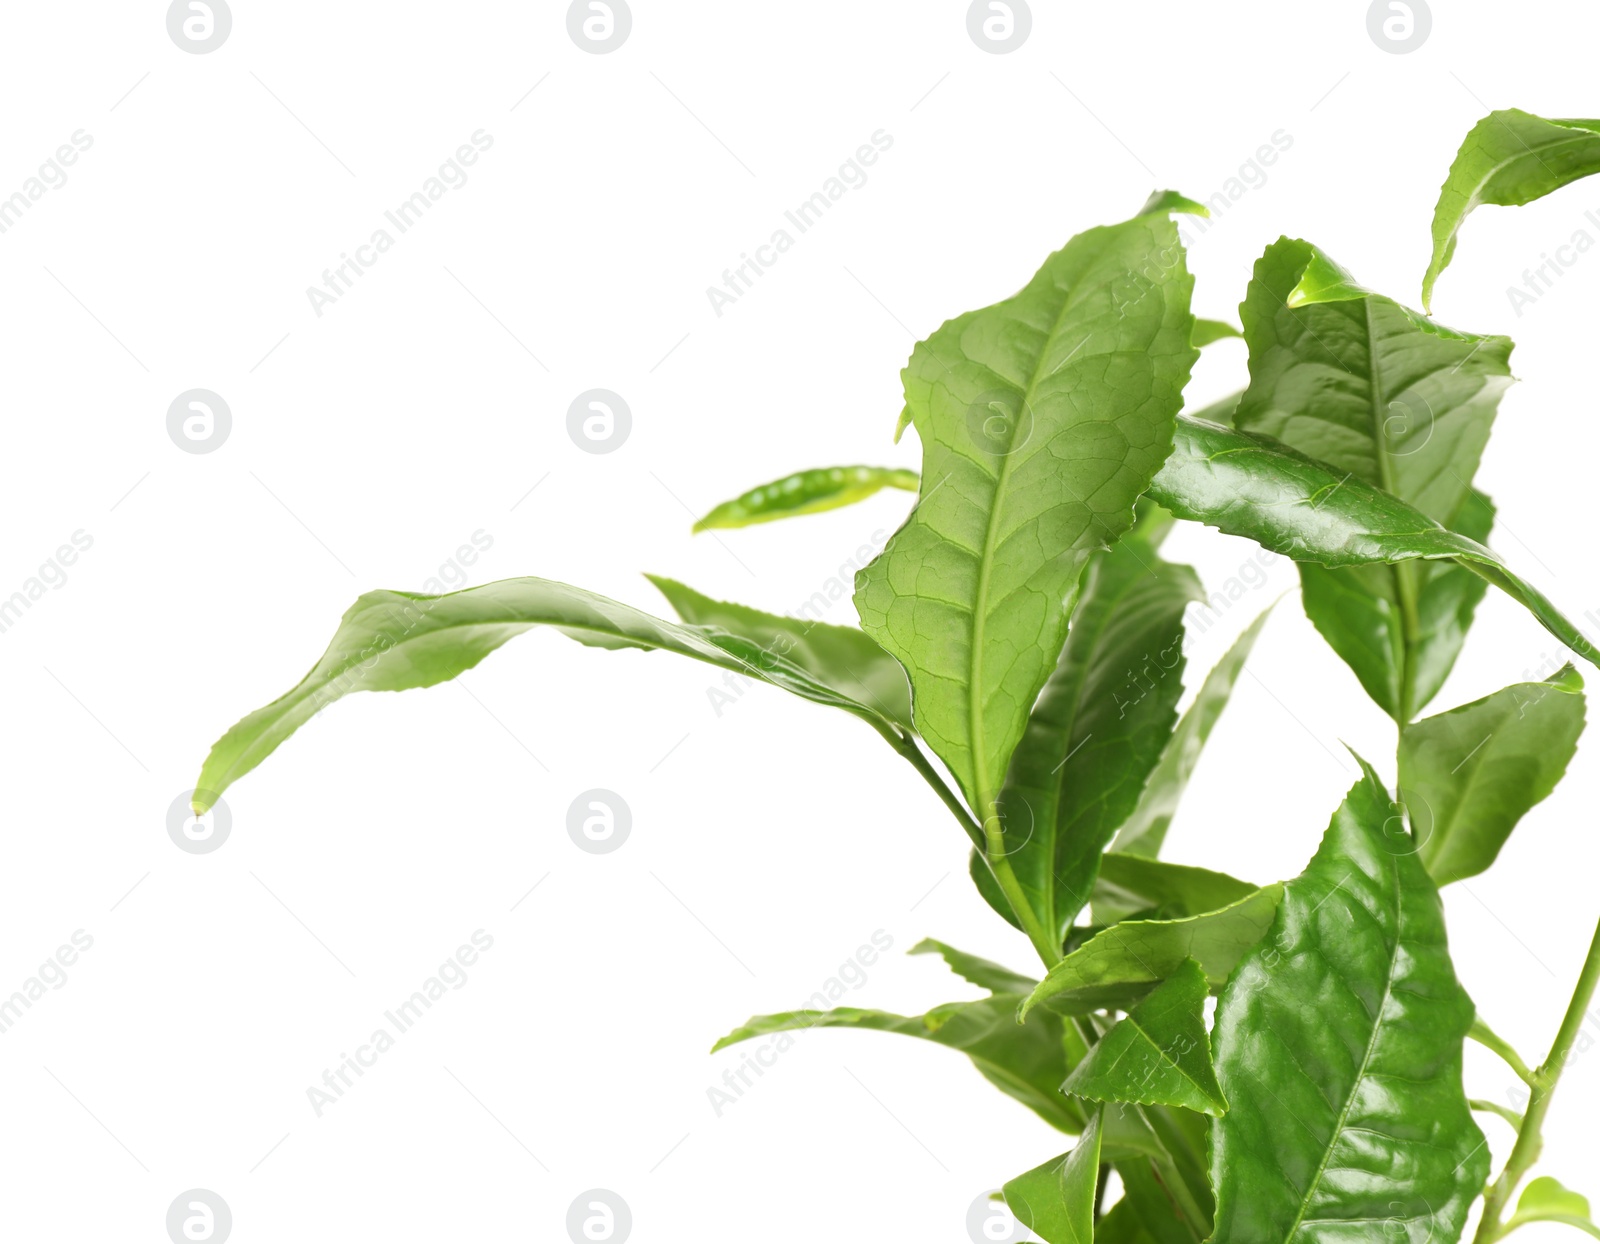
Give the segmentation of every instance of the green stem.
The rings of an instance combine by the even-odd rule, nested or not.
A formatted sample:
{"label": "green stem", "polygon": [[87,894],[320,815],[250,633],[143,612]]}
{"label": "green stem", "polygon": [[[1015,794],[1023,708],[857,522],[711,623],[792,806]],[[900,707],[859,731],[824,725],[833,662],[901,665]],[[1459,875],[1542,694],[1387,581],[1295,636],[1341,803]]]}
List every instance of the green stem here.
{"label": "green stem", "polygon": [[1505,1120],[1513,1129],[1520,1130],[1524,1120],[1524,1116],[1506,1106],[1484,1099],[1469,1099],[1468,1105],[1472,1111],[1482,1113],[1491,1113]]}
{"label": "green stem", "polygon": [[1525,1084],[1533,1087],[1536,1083],[1535,1074],[1512,1046],[1490,1029],[1481,1017],[1476,1017],[1468,1034],[1470,1038],[1499,1056]]}
{"label": "green stem", "polygon": [[1543,1144],[1542,1129],[1553,1095],[1584,1022],[1600,979],[1600,924],[1596,932],[1561,1027],[1545,1061],[1533,1074],[1530,1101],[1513,1150],[1502,1173],[1486,1194],[1483,1217],[1475,1238],[1475,1244],[1492,1244],[1520,1224],[1514,1216],[1510,1222],[1503,1221],[1503,1215],[1512,1195],[1540,1156]]}
{"label": "green stem", "polygon": [[1060,945],[1040,923],[1029,905],[1006,855],[998,816],[991,816],[981,829],[963,803],[944,781],[909,734],[884,732],[884,736],[930,785],[956,818],[980,852],[1010,904],[1021,926],[1047,968],[1054,966],[1062,957]]}

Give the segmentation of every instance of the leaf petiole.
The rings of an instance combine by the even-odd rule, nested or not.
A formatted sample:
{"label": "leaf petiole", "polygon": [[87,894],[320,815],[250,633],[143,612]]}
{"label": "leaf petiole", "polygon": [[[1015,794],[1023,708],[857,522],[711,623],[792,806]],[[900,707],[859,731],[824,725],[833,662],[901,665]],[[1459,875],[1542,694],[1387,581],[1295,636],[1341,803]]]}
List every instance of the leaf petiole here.
{"label": "leaf petiole", "polygon": [[1531,1087],[1537,1087],[1536,1073],[1528,1067],[1525,1061],[1510,1044],[1489,1028],[1480,1016],[1475,1018],[1467,1036],[1499,1056],[1524,1083]]}

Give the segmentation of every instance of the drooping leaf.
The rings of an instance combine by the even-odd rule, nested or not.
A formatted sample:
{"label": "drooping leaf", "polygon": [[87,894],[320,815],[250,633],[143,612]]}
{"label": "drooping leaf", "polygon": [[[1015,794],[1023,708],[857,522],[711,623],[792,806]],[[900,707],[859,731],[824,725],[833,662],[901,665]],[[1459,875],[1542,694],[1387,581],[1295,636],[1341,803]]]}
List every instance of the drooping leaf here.
{"label": "drooping leaf", "polygon": [[1074,611],[1061,659],[1039,697],[1011,761],[997,805],[1008,862],[1037,919],[1058,945],[1090,896],[1103,850],[1136,806],[1146,780],[1172,735],[1185,665],[1183,617],[1186,606],[1203,595],[1193,570],[1166,562],[1145,542],[1129,537],[1095,558]]}
{"label": "drooping leaf", "polygon": [[745,606],[713,600],[681,583],[660,576],[645,575],[664,595],[683,623],[755,644],[763,651],[805,671],[819,683],[833,688],[846,698],[869,706],[907,731],[912,730],[909,686],[903,668],[865,634],[855,628],[771,614]]}
{"label": "drooping leaf", "polygon": [[[1458,334],[1356,284],[1349,274],[1307,243],[1285,239],[1271,246],[1257,263],[1241,313],[1250,352],[1251,382],[1232,421],[1239,430],[1267,436],[1412,505],[1439,523],[1459,530],[1472,496],[1471,485],[1501,396],[1510,383],[1510,339]],[[1423,624],[1422,567],[1399,563],[1378,571],[1303,571],[1305,609],[1313,622],[1356,673],[1371,696],[1403,726],[1439,688],[1455,659],[1464,630],[1458,609],[1431,607],[1433,630]]]}
{"label": "drooping leaf", "polygon": [[1128,855],[1154,857],[1159,854],[1182,796],[1198,764],[1201,753],[1224,708],[1271,611],[1270,605],[1244,630],[1204,680],[1195,699],[1183,715],[1150,775],[1134,810],[1123,823],[1114,842],[1115,851]]}
{"label": "drooping leaf", "polygon": [[1493,111],[1470,129],[1444,181],[1432,222],[1433,252],[1422,286],[1423,307],[1430,307],[1435,281],[1454,256],[1459,230],[1468,215],[1481,204],[1518,206],[1529,203],[1567,184],[1600,171],[1600,120],[1548,120],[1517,109]]}
{"label": "drooping leaf", "polygon": [[1080,1014],[1104,1008],[1128,1009],[1156,985],[1176,972],[1187,958],[1198,961],[1213,989],[1220,988],[1243,956],[1261,939],[1271,924],[1281,896],[1282,886],[1272,885],[1256,891],[1244,899],[1217,911],[1177,920],[1129,920],[1113,925],[1095,935],[1053,967],[1025,1002],[1020,1013],[1027,1016],[1042,1003],[1065,1014]]}
{"label": "drooping leaf", "polygon": [[1490,1159],[1462,1089],[1462,1045],[1475,1011],[1451,967],[1439,894],[1415,854],[1399,847],[1387,829],[1392,813],[1389,793],[1364,761],[1363,775],[1337,813],[1307,871],[1288,884],[1270,935],[1240,963],[1220,998],[1214,1035],[1216,1069],[1230,1106],[1211,1131],[1217,1239],[1332,1244],[1383,1236],[1415,1241],[1458,1239],[1470,1204],[1484,1187]]}
{"label": "drooping leaf", "polygon": [[548,625],[587,645],[669,650],[790,691],[804,698],[846,710],[890,737],[896,724],[874,706],[856,701],[785,657],[771,653],[757,640],[720,630],[703,629],[660,620],[629,606],[568,585],[530,577],[504,580],[439,596],[387,591],[367,592],[346,612],[326,652],[290,692],[237,722],[213,747],[202,768],[193,798],[197,815],[209,809],[228,786],[256,766],[293,733],[334,700],[356,691],[395,691],[434,685],[458,677],[507,641],[537,626]]}
{"label": "drooping leaf", "polygon": [[1019,1220],[1049,1244],[1091,1244],[1095,1236],[1094,1210],[1101,1149],[1098,1111],[1090,1117],[1077,1145],[1069,1152],[1007,1182],[1003,1188],[1007,1204]]}
{"label": "drooping leaf", "polygon": [[1191,338],[1192,344],[1198,349],[1225,339],[1243,337],[1241,331],[1227,322],[1215,320],[1196,318]]}
{"label": "drooping leaf", "polygon": [[1544,682],[1515,684],[1465,706],[1414,723],[1401,732],[1399,751],[1400,788],[1418,841],[1420,857],[1438,886],[1476,875],[1490,867],[1520,819],[1552,791],[1567,769],[1586,721],[1583,681],[1570,664]]}
{"label": "drooping leaf", "polygon": [[1514,574],[1489,548],[1438,524],[1400,500],[1272,441],[1213,424],[1180,417],[1174,450],[1151,487],[1150,497],[1179,517],[1201,522],[1232,535],[1243,536],[1285,556],[1336,568],[1419,560],[1451,560],[1498,587],[1527,608],[1552,635],[1591,663],[1600,665],[1600,651],[1533,586]]}
{"label": "drooping leaf", "polygon": [[1037,980],[1012,971],[989,960],[963,952],[945,943],[932,939],[924,939],[910,949],[909,954],[936,954],[942,957],[951,970],[964,979],[993,993],[1017,994],[1026,995],[1038,984]]}
{"label": "drooping leaf", "polygon": [[1118,1102],[1181,1107],[1210,1115],[1221,1115],[1228,1106],[1213,1070],[1204,1012],[1210,984],[1198,963],[1189,959],[1137,1004],[1095,1044],[1062,1086],[1063,1093],[1099,1102]]}
{"label": "drooping leaf", "polygon": [[1078,1133],[1086,1121],[1082,1109],[1059,1093],[1059,1086],[1086,1051],[1085,1043],[1068,1020],[1045,1009],[1019,1025],[1016,1016],[1020,995],[996,994],[983,1000],[943,1004],[921,1016],[907,1017],[880,1011],[844,1007],[827,1011],[805,1010],[755,1017],[717,1042],[712,1052],[754,1038],[822,1027],[851,1028],[896,1033],[933,1042],[965,1053],[986,1079],[1063,1132]]}
{"label": "drooping leaf", "polygon": [[857,576],[856,600],[863,628],[910,671],[918,730],[949,768],[981,821],[988,819],[1027,716],[1062,651],[1069,607],[1092,553],[1113,543],[1134,522],[1134,506],[1170,449],[1174,421],[1193,361],[1191,287],[1176,229],[1160,205],[1153,213],[1079,235],[1048,260],[1027,287],[1010,299],[949,321],[916,347],[903,375],[907,407],[924,446],[919,503],[879,557]]}
{"label": "drooping leaf", "polygon": [[757,487],[717,506],[694,524],[694,533],[715,529],[738,528],[789,517],[826,511],[859,502],[886,488],[914,491],[918,488],[918,474],[910,469],[858,466],[808,469]]}
{"label": "drooping leaf", "polygon": [[1158,912],[1161,919],[1177,919],[1219,910],[1247,897],[1260,888],[1228,875],[1201,868],[1112,851],[1103,856],[1092,902],[1095,923],[1109,925],[1139,913]]}

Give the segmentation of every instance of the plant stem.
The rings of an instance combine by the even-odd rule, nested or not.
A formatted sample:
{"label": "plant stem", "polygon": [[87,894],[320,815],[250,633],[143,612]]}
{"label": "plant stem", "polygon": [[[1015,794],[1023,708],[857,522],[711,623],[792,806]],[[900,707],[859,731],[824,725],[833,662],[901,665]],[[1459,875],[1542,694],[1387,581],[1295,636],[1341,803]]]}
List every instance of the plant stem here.
{"label": "plant stem", "polygon": [[1475,1018],[1468,1036],[1500,1057],[1525,1084],[1533,1087],[1536,1083],[1535,1074],[1511,1045],[1491,1030],[1480,1016]]}
{"label": "plant stem", "polygon": [[940,776],[909,734],[885,733],[885,737],[934,790],[956,818],[981,854],[1013,910],[1019,923],[1047,968],[1052,967],[1062,958],[1060,945],[1039,922],[1032,910],[1006,857],[998,816],[988,817],[981,829],[966,807]]}
{"label": "plant stem", "polygon": [[1516,1216],[1508,1223],[1503,1220],[1503,1213],[1512,1195],[1539,1157],[1543,1145],[1542,1128],[1553,1095],[1584,1022],[1600,979],[1600,924],[1596,932],[1561,1027],[1545,1061],[1532,1075],[1530,1101],[1513,1150],[1502,1173],[1486,1194],[1483,1217],[1475,1237],[1475,1244],[1492,1244],[1520,1224]]}
{"label": "plant stem", "polygon": [[1514,1129],[1520,1130],[1524,1121],[1524,1116],[1509,1108],[1494,1102],[1482,1099],[1469,1099],[1468,1105],[1472,1111],[1482,1113],[1491,1113],[1503,1119]]}

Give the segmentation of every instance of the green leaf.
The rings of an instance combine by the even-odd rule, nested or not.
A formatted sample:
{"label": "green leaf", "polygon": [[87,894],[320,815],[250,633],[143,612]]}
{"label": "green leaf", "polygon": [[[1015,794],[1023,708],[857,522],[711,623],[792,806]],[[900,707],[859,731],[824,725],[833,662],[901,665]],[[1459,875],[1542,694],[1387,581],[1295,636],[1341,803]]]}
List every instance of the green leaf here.
{"label": "green leaf", "polygon": [[1125,1194],[1095,1225],[1095,1244],[1155,1244],[1155,1240],[1144,1227],[1133,1200]]}
{"label": "green leaf", "polygon": [[1600,665],[1600,651],[1535,588],[1511,572],[1497,555],[1477,542],[1445,528],[1398,499],[1272,441],[1213,424],[1180,417],[1174,450],[1150,489],[1151,498],[1177,516],[1210,525],[1228,534],[1246,537],[1282,555],[1331,567],[1386,564],[1416,560],[1451,560],[1506,592],[1530,611],[1558,640],[1593,664]]}
{"label": "green leaf", "polygon": [[1186,710],[1151,773],[1134,810],[1123,823],[1114,842],[1115,851],[1129,855],[1156,857],[1162,848],[1170,824],[1207,741],[1228,702],[1236,682],[1271,612],[1270,605],[1244,630],[1204,680],[1191,706]]}
{"label": "green leaf", "polygon": [[1600,171],[1600,120],[1547,120],[1517,109],[1494,111],[1477,123],[1468,133],[1444,181],[1432,222],[1433,253],[1422,286],[1422,302],[1429,308],[1436,279],[1453,258],[1459,231],[1467,216],[1481,204],[1519,206],[1535,200],[1567,184]]}
{"label": "green leaf", "polygon": [[1156,911],[1162,919],[1182,918],[1219,910],[1252,895],[1259,887],[1219,872],[1112,851],[1103,856],[1093,898],[1094,921],[1098,924],[1111,924],[1139,913]]}
{"label": "green leaf", "polygon": [[765,613],[746,606],[716,601],[675,580],[653,575],[645,575],[664,595],[682,621],[711,633],[732,636],[805,671],[812,678],[850,700],[868,705],[906,731],[912,730],[909,686],[902,666],[859,629]]}
{"label": "green leaf", "polygon": [[1458,1239],[1470,1205],[1484,1187],[1490,1158],[1462,1091],[1462,1045],[1475,1011],[1452,968],[1438,892],[1415,854],[1398,850],[1386,830],[1392,808],[1389,793],[1364,761],[1363,775],[1335,816],[1307,871],[1288,884],[1271,933],[1238,967],[1221,996],[1214,1033],[1216,1070],[1231,1107],[1213,1126],[1211,1168],[1217,1194],[1216,1239],[1334,1244],[1386,1234],[1416,1241]]}
{"label": "green leaf", "polygon": [[1228,1106],[1213,1070],[1204,1012],[1210,985],[1198,962],[1186,960],[1170,977],[1155,988],[1097,1042],[1062,1086],[1063,1093],[1099,1102],[1120,1102],[1184,1107],[1208,1115],[1221,1115]]}
{"label": "green leaf", "polygon": [[827,1011],[805,1010],[755,1017],[717,1042],[712,1052],[754,1038],[824,1027],[849,1028],[895,1033],[929,1041],[963,1052],[992,1084],[1029,1108],[1059,1130],[1073,1134],[1084,1128],[1085,1114],[1059,1092],[1059,1086],[1087,1049],[1071,1022],[1045,1009],[1021,1024],[1015,1021],[1020,995],[998,994],[978,1001],[947,1003],[916,1017],[845,1007]]}
{"label": "green leaf", "polygon": [[1197,1244],[1211,1236],[1213,1202],[1206,1165],[1209,1124],[1207,1116],[1179,1108],[1118,1103],[1102,1108],[1102,1160],[1114,1163],[1141,1227],[1160,1244]]}
{"label": "green leaf", "polygon": [[1090,1117],[1079,1142],[1070,1152],[1007,1182],[1003,1188],[1007,1204],[1019,1220],[1049,1244],[1091,1244],[1095,1236],[1094,1210],[1101,1151],[1099,1113]]}
{"label": "green leaf", "polygon": [[1281,897],[1282,886],[1272,884],[1221,910],[1176,920],[1126,920],[1101,931],[1054,966],[1024,1003],[1019,1014],[1026,1016],[1043,1002],[1064,1014],[1081,1014],[1100,1009],[1128,1009],[1155,986],[1175,973],[1187,958],[1197,960],[1213,988],[1220,988],[1243,956],[1262,938],[1271,924]]}
{"label": "green leaf", "polygon": [[[1308,243],[1281,239],[1257,263],[1241,313],[1250,350],[1251,381],[1233,420],[1239,430],[1267,436],[1401,499],[1440,523],[1458,529],[1501,395],[1510,384],[1510,339],[1455,333],[1355,284],[1348,274]],[[1419,568],[1399,563],[1387,569],[1362,572],[1304,571],[1306,612],[1377,702],[1402,725],[1438,690],[1458,651],[1465,627],[1453,624],[1438,635],[1424,627]],[[1448,609],[1444,619],[1460,622]]]}
{"label": "green leaf", "polygon": [[1014,972],[991,961],[961,951],[935,939],[925,939],[910,949],[909,954],[938,954],[955,973],[970,982],[993,993],[1017,994],[1026,995],[1038,984],[1037,980]]}
{"label": "green leaf", "polygon": [[1591,1234],[1600,1235],[1591,1221],[1591,1210],[1588,1198],[1568,1189],[1553,1177],[1545,1176],[1530,1181],[1519,1198],[1515,1215],[1507,1227],[1506,1233],[1525,1223],[1535,1221],[1555,1221],[1588,1228]]}
{"label": "green leaf", "polygon": [[1016,929],[1022,931],[1023,927],[982,852],[974,848],[969,854],[969,874],[980,894],[992,909]]}
{"label": "green leaf", "polygon": [[1586,719],[1582,680],[1570,664],[1544,682],[1514,684],[1478,701],[1413,724],[1402,731],[1399,749],[1399,786],[1420,847],[1420,857],[1437,884],[1442,885],[1476,875],[1490,867],[1520,819],[1554,790],[1573,756]]}
{"label": "green leaf", "polygon": [[457,677],[510,639],[539,625],[548,625],[581,642],[599,647],[657,649],[674,652],[783,688],[806,699],[844,709],[890,737],[897,733],[894,721],[872,705],[857,701],[749,637],[662,621],[632,607],[568,585],[531,577],[505,580],[438,596],[379,590],[362,595],[345,614],[326,652],[290,692],[239,721],[214,745],[197,780],[193,802],[197,815],[209,809],[228,786],[259,764],[300,727],[334,701],[355,691],[394,691],[431,686]]}
{"label": "green leaf", "polygon": [[1215,320],[1196,318],[1190,342],[1198,349],[1225,339],[1243,337],[1241,331],[1227,322]]}
{"label": "green leaf", "polygon": [[1029,718],[1025,734],[1014,752],[997,805],[1008,862],[1034,914],[1057,946],[1091,895],[1101,854],[1136,806],[1147,778],[1172,735],[1185,666],[1183,616],[1187,605],[1204,597],[1194,570],[1163,561],[1146,543],[1129,537],[1095,559],[1072,617],[1064,649]]}
{"label": "green leaf", "polygon": [[980,821],[987,821],[1028,714],[1062,651],[1069,607],[1092,553],[1113,543],[1134,522],[1134,505],[1170,450],[1174,421],[1196,352],[1190,345],[1192,284],[1173,222],[1161,213],[1082,233],[1049,258],[1027,287],[1010,299],[949,321],[916,347],[903,375],[907,406],[924,447],[919,503],[879,557],[858,575],[855,599],[864,629],[906,666],[911,675],[915,718],[920,732],[955,777]]}
{"label": "green leaf", "polygon": [[789,517],[826,511],[859,502],[886,488],[917,491],[918,473],[906,469],[862,466],[806,469],[750,490],[736,498],[718,505],[693,525],[694,533],[715,529],[739,528]]}

